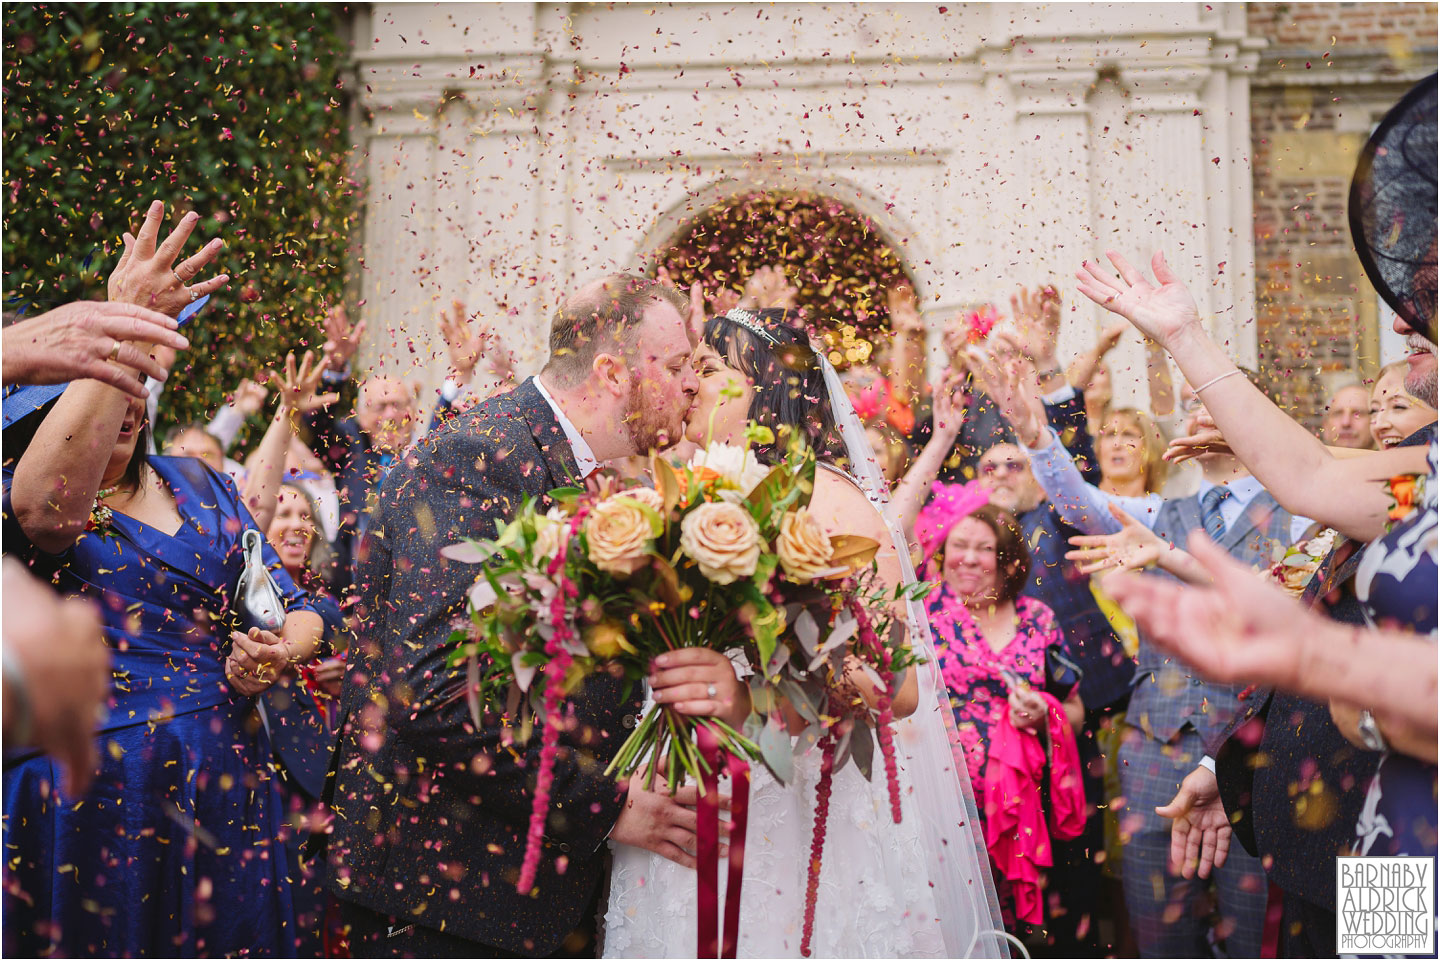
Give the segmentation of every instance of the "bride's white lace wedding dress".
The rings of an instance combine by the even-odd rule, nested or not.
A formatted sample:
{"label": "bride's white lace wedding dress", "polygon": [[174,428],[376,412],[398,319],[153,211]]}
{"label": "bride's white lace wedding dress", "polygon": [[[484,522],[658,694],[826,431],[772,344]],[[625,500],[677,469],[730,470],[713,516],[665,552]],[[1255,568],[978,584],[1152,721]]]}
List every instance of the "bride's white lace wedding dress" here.
{"label": "bride's white lace wedding dress", "polygon": [[[942,957],[947,955],[924,865],[926,858],[906,772],[902,767],[902,824],[893,823],[884,773],[877,753],[873,783],[864,778],[852,762],[834,776],[811,950],[814,957]],[[795,761],[795,784],[780,785],[762,765],[753,764],[741,907],[739,957],[799,957],[820,754],[818,747]],[[612,843],[613,863],[604,928],[604,957],[693,957],[696,951],[697,880],[695,871],[643,849]],[[723,858],[719,880],[722,906],[725,889],[725,863]],[[721,792],[729,793],[728,783],[722,779]]]}

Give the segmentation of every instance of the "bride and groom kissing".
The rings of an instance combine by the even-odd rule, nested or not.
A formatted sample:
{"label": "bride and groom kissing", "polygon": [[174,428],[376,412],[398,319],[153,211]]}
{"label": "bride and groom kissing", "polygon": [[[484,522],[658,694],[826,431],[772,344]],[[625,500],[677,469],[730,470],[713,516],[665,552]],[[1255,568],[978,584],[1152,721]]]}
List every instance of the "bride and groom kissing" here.
{"label": "bride and groom kissing", "polygon": [[[803,333],[739,311],[705,322],[703,298],[637,276],[617,273],[583,287],[564,302],[550,322],[550,358],[538,376],[467,411],[408,450],[387,478],[355,568],[361,626],[349,659],[332,783],[327,885],[339,900],[353,957],[563,956],[594,952],[585,928],[593,923],[613,848],[616,852],[606,923],[606,953],[676,955],[694,951],[695,787],[647,790],[640,777],[620,785],[602,772],[641,713],[643,691],[624,696],[619,678],[593,676],[572,697],[551,792],[542,863],[534,892],[516,893],[540,752],[538,737],[522,743],[494,716],[475,727],[466,708],[464,668],[446,666],[453,631],[475,569],[443,558],[440,549],[464,538],[487,539],[529,499],[584,480],[604,462],[672,447],[683,438],[740,442],[751,419],[803,429],[821,452],[834,424],[817,362]],[[971,928],[990,927],[984,911],[941,907],[932,891],[936,874],[962,876],[982,891],[989,878],[960,855],[972,838],[964,811],[923,839],[925,818],[909,817],[909,828],[880,822],[868,783],[850,768],[857,785],[836,778],[837,831],[888,835],[837,841],[838,869],[861,890],[832,893],[817,925],[838,941],[816,936],[816,953],[955,954],[955,934],[941,929],[964,913]],[[741,953],[796,955],[811,822],[801,786],[787,790],[756,773],[747,865],[770,866],[743,889]],[[748,693],[730,660],[712,650],[688,649],[667,653],[649,677],[649,697],[683,714],[720,716],[738,729],[750,711]],[[851,480],[832,468],[818,472],[812,506],[830,528],[870,536],[890,548],[879,556],[882,576],[900,584],[902,564],[882,515]],[[943,709],[927,684],[919,697],[912,678],[908,708],[932,723]],[[957,850],[925,872],[926,848],[947,846]]]}

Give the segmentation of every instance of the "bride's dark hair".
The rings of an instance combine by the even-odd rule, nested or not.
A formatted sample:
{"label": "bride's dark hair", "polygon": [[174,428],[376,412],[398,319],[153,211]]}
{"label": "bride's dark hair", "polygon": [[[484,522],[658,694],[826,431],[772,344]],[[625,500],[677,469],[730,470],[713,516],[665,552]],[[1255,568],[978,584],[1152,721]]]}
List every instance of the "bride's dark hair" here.
{"label": "bride's dark hair", "polygon": [[754,449],[758,459],[765,463],[777,463],[783,453],[789,431],[800,430],[822,460],[832,462],[845,451],[833,417],[821,366],[805,330],[794,312],[773,308],[754,310],[733,310],[707,321],[702,339],[725,359],[726,365],[746,376],[754,386],[748,413],[749,419],[772,430],[776,435],[774,444],[756,444]]}

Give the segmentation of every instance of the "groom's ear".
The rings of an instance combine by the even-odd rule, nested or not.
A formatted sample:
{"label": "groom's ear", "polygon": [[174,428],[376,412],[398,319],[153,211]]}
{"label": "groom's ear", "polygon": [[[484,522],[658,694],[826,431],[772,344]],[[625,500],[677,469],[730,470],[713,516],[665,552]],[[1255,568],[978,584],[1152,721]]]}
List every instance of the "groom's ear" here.
{"label": "groom's ear", "polygon": [[602,352],[597,354],[592,362],[592,378],[596,380],[601,390],[608,392],[617,398],[624,398],[628,393],[632,374],[624,358],[616,354]]}

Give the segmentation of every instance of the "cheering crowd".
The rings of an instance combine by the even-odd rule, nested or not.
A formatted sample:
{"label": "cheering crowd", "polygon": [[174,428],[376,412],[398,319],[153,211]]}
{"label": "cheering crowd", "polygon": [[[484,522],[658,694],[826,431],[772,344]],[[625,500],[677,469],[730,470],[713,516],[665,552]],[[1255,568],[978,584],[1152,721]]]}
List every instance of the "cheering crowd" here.
{"label": "cheering crowd", "polygon": [[[1332,394],[1318,438],[1290,417],[1208,337],[1186,287],[1159,253],[1144,272],[1117,251],[1081,265],[1073,285],[1049,280],[944,325],[942,373],[927,378],[926,327],[911,288],[892,289],[876,355],[841,372],[929,591],[925,603],[955,717],[955,761],[968,772],[1005,926],[1037,955],[1333,956],[1336,855],[1435,855],[1436,724],[1434,195],[1377,162],[1356,176],[1372,197],[1385,176],[1409,190],[1403,236],[1429,268],[1372,270],[1410,355]],[[156,404],[189,346],[182,324],[226,289],[221,240],[184,252],[200,217],[188,212],[165,234],[163,203],[153,203],[113,269],[107,299],[5,320],[4,509],[5,951],[16,954],[362,956],[344,918],[349,877],[324,865],[333,805],[332,748],[345,729],[361,744],[389,703],[344,710],[370,637],[356,574],[387,478],[417,440],[455,427],[459,414],[519,386],[499,341],[457,301],[440,316],[450,375],[432,398],[400,378],[355,369],[366,327],[337,306],[319,321],[325,345],[243,380],[207,422],[163,424]],[[777,266],[756,272],[742,298],[716,300],[707,313],[817,331]],[[1147,404],[1116,406],[1108,357],[1133,327],[1145,341]],[[1090,349],[1063,367],[1057,354],[1060,325],[1083,298],[1116,315]],[[1375,252],[1392,225],[1357,217],[1356,247]],[[274,397],[267,428],[247,452],[236,439]],[[606,465],[634,477],[646,468],[643,456]],[[693,439],[661,454],[684,461]],[[422,893],[410,923],[427,926]],[[584,936],[561,951],[593,952]],[[739,372],[757,389],[764,371]],[[420,808],[407,817],[454,817]]]}

